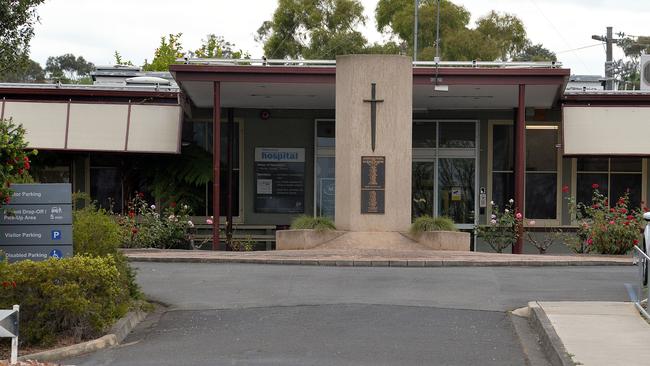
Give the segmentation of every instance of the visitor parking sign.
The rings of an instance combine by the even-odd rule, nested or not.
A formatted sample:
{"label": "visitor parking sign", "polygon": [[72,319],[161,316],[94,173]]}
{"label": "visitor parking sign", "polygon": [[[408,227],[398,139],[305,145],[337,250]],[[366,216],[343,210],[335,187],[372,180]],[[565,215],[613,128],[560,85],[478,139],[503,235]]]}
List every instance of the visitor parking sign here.
{"label": "visitor parking sign", "polygon": [[50,258],[60,259],[72,256],[72,201],[70,184],[16,184],[11,186],[13,193],[10,204],[2,207],[0,214],[0,248],[11,262],[22,260],[46,260]]}

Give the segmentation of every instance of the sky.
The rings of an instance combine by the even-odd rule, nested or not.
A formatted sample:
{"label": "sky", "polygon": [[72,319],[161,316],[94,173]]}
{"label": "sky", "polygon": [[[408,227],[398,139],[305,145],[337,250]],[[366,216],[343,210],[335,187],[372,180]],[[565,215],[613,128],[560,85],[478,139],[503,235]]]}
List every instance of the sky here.
{"label": "sky", "polygon": [[[47,0],[38,9],[40,20],[31,43],[31,57],[44,66],[47,57],[70,53],[82,56],[97,65],[112,64],[114,51],[119,51],[123,58],[140,66],[145,59],[151,59],[162,35],[181,32],[184,49],[196,49],[207,34],[213,33],[224,37],[238,47],[249,52],[254,59],[263,56],[262,45],[254,41],[254,34],[264,20],[270,20],[277,4],[277,0],[172,0]],[[650,31],[647,26],[650,4],[649,0],[621,0],[615,1],[593,0],[451,0],[456,4],[464,6],[472,15],[472,27],[476,19],[492,10],[514,14],[523,21],[529,38],[535,43],[540,43],[557,54],[559,60],[575,74],[603,75],[605,49],[602,43],[591,39],[591,35],[604,35],[608,26],[613,26],[614,33],[621,32],[630,35],[648,35]],[[374,11],[378,0],[361,0],[368,20],[361,30],[370,42],[388,40],[388,35],[379,33],[375,28]],[[624,54],[615,46],[614,58],[621,58]]]}

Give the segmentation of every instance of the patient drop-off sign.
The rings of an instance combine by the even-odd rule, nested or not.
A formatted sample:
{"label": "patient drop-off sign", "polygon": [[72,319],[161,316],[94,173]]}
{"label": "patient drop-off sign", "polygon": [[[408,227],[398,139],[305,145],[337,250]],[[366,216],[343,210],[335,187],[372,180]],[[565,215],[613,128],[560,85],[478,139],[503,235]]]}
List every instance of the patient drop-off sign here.
{"label": "patient drop-off sign", "polygon": [[72,208],[71,185],[67,183],[61,184],[15,184],[11,186],[13,193],[9,204],[2,207],[0,214],[0,248],[11,262],[22,260],[45,260],[49,258],[58,258],[71,257],[73,253],[72,244]]}

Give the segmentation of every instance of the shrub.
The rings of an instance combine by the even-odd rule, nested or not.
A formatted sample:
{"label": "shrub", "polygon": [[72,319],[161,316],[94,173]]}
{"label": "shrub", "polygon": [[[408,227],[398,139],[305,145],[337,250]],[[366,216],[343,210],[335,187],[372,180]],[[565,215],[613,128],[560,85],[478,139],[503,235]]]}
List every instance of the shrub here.
{"label": "shrub", "polygon": [[448,217],[433,217],[425,215],[415,219],[410,228],[410,232],[413,234],[418,234],[423,232],[442,231],[458,231],[452,219]]}
{"label": "shrub", "polygon": [[122,246],[131,248],[189,249],[192,247],[190,234],[194,226],[190,219],[190,208],[186,205],[178,205],[174,203],[162,210],[162,214],[157,211],[155,205],[150,205],[143,199],[144,195],[139,193],[129,202],[127,215],[118,216],[118,221],[124,229],[124,234],[122,238]]}
{"label": "shrub", "polygon": [[321,231],[336,230],[335,224],[330,218],[326,217],[314,217],[306,215],[302,215],[297,217],[292,221],[291,225],[291,229],[296,230],[312,230]]}
{"label": "shrub", "polygon": [[9,308],[14,304],[21,305],[21,342],[27,345],[51,345],[58,337],[72,337],[77,341],[93,338],[99,335],[130,309],[131,301],[128,286],[117,267],[116,259],[112,256],[98,257],[77,256],[60,260],[52,259],[43,262],[23,261],[14,263],[0,262],[0,277],[4,286],[0,289],[0,308]]}
{"label": "shrub", "polygon": [[31,167],[29,156],[36,155],[36,149],[30,152],[26,150],[27,144],[24,137],[25,133],[25,129],[20,124],[16,125],[11,119],[0,119],[0,207],[10,203],[11,197],[13,192],[10,188],[10,183],[15,183],[29,181],[29,171]]}
{"label": "shrub", "polygon": [[629,193],[628,191],[612,205],[606,196],[600,193],[598,184],[593,183],[592,200],[591,204],[577,203],[574,197],[569,197],[569,205],[571,212],[578,220],[577,239],[568,243],[572,250],[585,253],[593,251],[602,254],[624,254],[631,250],[638,243],[644,227],[643,212],[640,208],[630,208]]}
{"label": "shrub", "polygon": [[84,208],[73,211],[73,237],[74,253],[78,254],[98,256],[111,255],[116,254],[124,232],[114,218],[103,209],[98,209],[92,204]]}
{"label": "shrub", "polygon": [[511,198],[503,211],[499,210],[498,206],[491,202],[492,214],[488,225],[481,225],[476,228],[476,233],[478,237],[482,239],[497,253],[502,253],[505,248],[514,244],[519,237],[519,231],[523,224],[523,216],[520,212],[516,212],[513,206],[514,202]]}

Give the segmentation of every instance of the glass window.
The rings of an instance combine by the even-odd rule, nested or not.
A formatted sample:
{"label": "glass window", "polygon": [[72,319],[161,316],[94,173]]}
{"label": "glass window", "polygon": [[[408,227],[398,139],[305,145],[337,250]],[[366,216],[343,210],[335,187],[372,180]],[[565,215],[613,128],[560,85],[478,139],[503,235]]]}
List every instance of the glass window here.
{"label": "glass window", "polygon": [[425,215],[433,216],[434,200],[434,171],[435,163],[431,161],[432,162],[412,162],[412,214],[413,218],[419,217]]}
{"label": "glass window", "polygon": [[542,219],[556,219],[557,214],[556,210],[557,206],[557,179],[556,174],[540,173],[527,173],[525,187],[526,191],[525,204],[525,215],[527,218]]}
{"label": "glass window", "polygon": [[434,122],[417,121],[413,123],[412,140],[413,148],[436,148],[436,123]]}
{"label": "glass window", "polygon": [[642,185],[642,174],[643,158],[632,158],[623,157],[619,158],[577,158],[577,175],[576,179],[577,195],[578,202],[588,204],[592,201],[593,184],[599,184],[599,191],[610,199],[610,202],[616,201],[627,192],[629,193],[630,203],[631,207],[637,207],[641,206]]}
{"label": "glass window", "polygon": [[439,125],[439,134],[440,132],[439,145],[440,148],[475,148],[476,141],[476,124],[472,122],[441,122]]}
{"label": "glass window", "polygon": [[116,212],[122,212],[122,179],[120,170],[115,167],[90,167],[90,194],[93,200],[95,200],[100,207]]}
{"label": "glass window", "polygon": [[318,156],[316,163],[316,215],[334,218],[335,216],[335,157],[324,157]]}
{"label": "glass window", "polygon": [[493,130],[493,171],[512,171],[514,168],[513,131],[513,125],[494,125]]}
{"label": "glass window", "polygon": [[438,160],[439,164],[438,180],[439,208],[438,212],[440,216],[449,216],[456,224],[469,224],[474,223],[474,197],[475,159],[471,158],[442,158]]}
{"label": "glass window", "polygon": [[[228,143],[228,123],[221,123],[220,134],[220,143],[221,147],[220,156],[220,216],[227,216],[228,198],[228,168],[227,163]],[[240,186],[240,168],[239,153],[240,149],[239,144],[240,139],[239,134],[239,124],[235,121],[233,135],[233,181],[232,204],[232,212],[233,216],[239,216]],[[213,193],[213,185],[210,181],[205,188],[205,207],[197,207],[194,211],[199,215],[213,215],[212,201]],[[213,128],[212,124],[205,124],[207,129],[207,143],[208,151],[212,152],[212,144]]]}
{"label": "glass window", "polygon": [[526,129],[526,171],[555,171],[557,168],[557,129]]}
{"label": "glass window", "polygon": [[335,147],[335,121],[318,121],[317,126],[317,147]]}
{"label": "glass window", "polygon": [[[557,219],[557,154],[558,130],[554,128],[535,128],[526,130],[526,164],[524,213],[526,218],[535,219]],[[514,146],[513,125],[492,125],[492,195],[491,200],[502,209],[514,196]]]}

